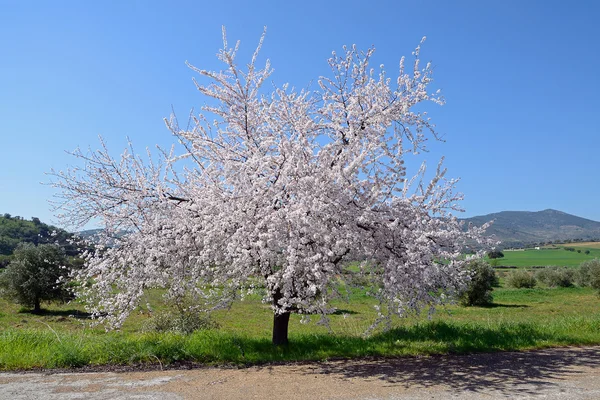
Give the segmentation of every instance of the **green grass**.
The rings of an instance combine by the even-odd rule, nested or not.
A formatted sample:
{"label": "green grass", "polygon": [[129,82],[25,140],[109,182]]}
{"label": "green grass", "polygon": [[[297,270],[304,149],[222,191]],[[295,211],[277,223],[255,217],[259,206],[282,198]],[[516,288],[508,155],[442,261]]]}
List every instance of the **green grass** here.
{"label": "green grass", "polygon": [[3,369],[80,367],[86,365],[168,364],[183,361],[207,364],[227,364],[246,365],[269,362],[319,360],[373,356],[386,357],[526,349],[569,345],[596,344],[600,343],[600,315],[553,319],[542,323],[487,320],[485,324],[474,322],[427,321],[395,328],[390,331],[377,334],[365,339],[349,335],[311,334],[291,333],[289,346],[281,347],[272,346],[269,339],[222,331],[200,331],[188,336],[172,334],[119,334],[63,333],[57,334],[47,331],[11,329],[0,333],[0,364]]}
{"label": "green grass", "polygon": [[[582,252],[572,251],[566,251],[563,247],[549,248],[542,248],[538,250],[531,249],[512,251],[504,251],[504,257],[496,260],[496,266],[512,266],[521,267],[544,266],[565,266],[574,267],[579,265],[584,261],[596,258],[600,258],[600,248],[594,247],[585,247],[581,246],[576,248]],[[570,247],[576,247],[569,244],[563,246]],[[585,254],[585,250],[589,250],[590,254]]]}
{"label": "green grass", "polygon": [[[484,351],[517,350],[556,346],[600,344],[600,298],[592,289],[575,287],[555,289],[498,289],[494,291],[495,305],[488,307],[448,307],[435,314],[431,320],[421,317],[394,320],[393,330],[386,332],[380,330],[366,339],[361,335],[374,319],[373,301],[361,292],[354,292],[351,303],[337,303],[340,312],[331,316],[330,329],[314,323],[300,324],[299,316],[293,315],[290,322],[290,344],[285,347],[273,347],[270,342],[272,313],[256,296],[233,304],[232,308],[213,314],[220,329],[200,331],[188,336],[169,333],[141,333],[140,328],[149,315],[138,313],[134,314],[122,331],[105,333],[101,328],[91,329],[82,324],[82,320],[67,316],[77,308],[72,305],[52,306],[46,314],[36,315],[23,312],[16,306],[0,300],[0,369],[56,368],[111,364],[127,365],[136,364],[166,365],[179,362],[247,365],[260,363],[372,356],[389,357]],[[161,293],[155,292],[148,295],[155,302]]]}

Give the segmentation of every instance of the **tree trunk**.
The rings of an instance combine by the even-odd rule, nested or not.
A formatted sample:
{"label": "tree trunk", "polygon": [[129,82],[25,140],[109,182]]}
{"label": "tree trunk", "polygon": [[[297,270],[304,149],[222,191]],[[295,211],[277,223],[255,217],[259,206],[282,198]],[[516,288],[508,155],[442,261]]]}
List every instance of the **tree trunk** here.
{"label": "tree trunk", "polygon": [[38,314],[42,313],[41,312],[40,300],[37,297],[34,301],[34,308],[33,313]]}
{"label": "tree trunk", "polygon": [[282,345],[288,345],[288,328],[290,315],[290,311],[279,314],[275,313],[274,317],[273,330],[272,343],[277,346]]}
{"label": "tree trunk", "polygon": [[[274,346],[284,345],[288,345],[288,328],[290,315],[289,311],[282,313],[274,313],[272,342]],[[279,301],[283,296],[278,288],[273,294],[273,304],[277,307]]]}

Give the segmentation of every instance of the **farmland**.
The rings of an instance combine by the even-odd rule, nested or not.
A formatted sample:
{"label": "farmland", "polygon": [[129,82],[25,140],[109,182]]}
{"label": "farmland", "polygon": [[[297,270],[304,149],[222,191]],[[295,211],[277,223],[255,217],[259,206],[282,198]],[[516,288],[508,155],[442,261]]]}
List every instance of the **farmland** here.
{"label": "farmland", "polygon": [[[581,242],[579,243],[559,244],[550,246],[542,247],[538,250],[534,249],[516,250],[504,250],[504,257],[492,262],[497,266],[512,266],[521,267],[546,266],[566,266],[573,267],[578,266],[581,262],[596,258],[600,258],[600,242]],[[575,251],[568,251],[564,248],[574,247]],[[585,253],[589,250],[589,254]]]}
{"label": "farmland", "polygon": [[573,247],[579,249],[600,249],[600,242],[572,242],[574,243],[564,244],[563,244],[559,246],[569,247]]}

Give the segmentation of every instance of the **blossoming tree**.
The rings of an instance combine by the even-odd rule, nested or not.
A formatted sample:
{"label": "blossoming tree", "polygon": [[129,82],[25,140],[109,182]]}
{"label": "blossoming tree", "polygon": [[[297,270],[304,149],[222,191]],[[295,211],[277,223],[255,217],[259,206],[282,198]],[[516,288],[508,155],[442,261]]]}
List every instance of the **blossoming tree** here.
{"label": "blossoming tree", "polygon": [[235,64],[238,45],[229,49],[224,32],[224,47],[217,55],[226,67],[218,73],[190,67],[203,78],[196,85],[201,94],[211,99],[201,116],[193,116],[184,130],[173,116],[165,123],[179,143],[157,156],[139,157],[131,146],[117,159],[111,157],[103,141],[100,151],[86,153],[78,149],[72,154],[84,160],[86,165],[65,171],[52,171],[54,185],[61,190],[59,205],[67,222],[78,225],[98,217],[106,227],[103,243],[86,256],[86,266],[77,277],[90,283],[80,289],[96,317],[117,327],[137,305],[146,288],[164,287],[169,298],[192,296],[198,300],[218,299],[209,306],[217,306],[258,287],[266,289],[265,301],[270,303],[274,312],[273,344],[287,343],[289,313],[330,313],[329,300],[337,295],[347,262],[363,260],[359,270],[373,285],[371,292],[380,299],[379,319],[432,308],[452,298],[468,278],[463,269],[462,249],[469,241],[481,241],[481,228],[463,228],[451,211],[458,210],[459,195],[453,194],[454,181],[444,179],[445,170],[439,167],[431,182],[423,183],[424,166],[409,180],[403,159],[424,148],[425,140],[438,137],[426,113],[414,110],[418,104],[429,101],[442,105],[440,94],[428,92],[432,71],[430,65],[420,66],[418,46],[410,69],[401,58],[398,77],[390,79],[381,65],[376,71],[369,66],[374,48],[362,53],[353,46],[329,58],[330,76],[319,78],[317,91],[296,91],[285,85],[268,93],[262,87],[272,72],[269,62],[260,70],[256,61],[265,35],[245,70]]}

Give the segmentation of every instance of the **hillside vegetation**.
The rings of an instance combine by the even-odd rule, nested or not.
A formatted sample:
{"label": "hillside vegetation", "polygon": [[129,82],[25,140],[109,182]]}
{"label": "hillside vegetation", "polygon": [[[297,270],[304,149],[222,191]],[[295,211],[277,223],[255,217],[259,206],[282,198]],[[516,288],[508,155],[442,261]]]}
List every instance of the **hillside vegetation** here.
{"label": "hillside vegetation", "polygon": [[74,235],[64,230],[44,223],[34,216],[31,220],[27,220],[19,216],[12,216],[9,214],[0,215],[0,268],[7,265],[14,251],[20,243],[44,244],[57,243],[64,248],[67,255],[72,256],[77,255],[77,249],[68,241]]}

